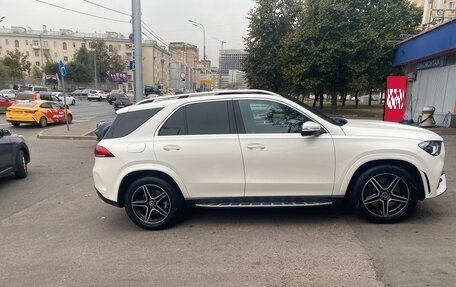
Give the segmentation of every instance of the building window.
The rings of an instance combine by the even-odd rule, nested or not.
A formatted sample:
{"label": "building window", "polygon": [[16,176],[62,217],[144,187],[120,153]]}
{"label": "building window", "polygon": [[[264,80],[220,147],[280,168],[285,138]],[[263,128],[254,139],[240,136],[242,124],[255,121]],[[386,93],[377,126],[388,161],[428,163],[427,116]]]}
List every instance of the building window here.
{"label": "building window", "polygon": [[113,46],[111,43],[109,46],[109,52],[113,52]]}
{"label": "building window", "polygon": [[30,45],[29,44],[28,40],[25,40],[25,41],[26,46]]}
{"label": "building window", "polygon": [[33,40],[33,46],[39,46],[39,41],[37,40]]}
{"label": "building window", "polygon": [[54,41],[54,48],[57,48],[57,43],[58,42]]}
{"label": "building window", "polygon": [[449,2],[449,8],[451,9],[455,9],[455,2]]}
{"label": "building window", "polygon": [[81,47],[84,48],[86,48],[86,43],[81,43]]}
{"label": "building window", "polygon": [[47,49],[48,45],[48,41],[43,41],[43,47],[46,47]]}
{"label": "building window", "polygon": [[67,43],[65,42],[63,42],[63,50],[67,50]]}
{"label": "building window", "polygon": [[119,44],[118,47],[119,52],[120,51],[122,46]]}
{"label": "building window", "polygon": [[15,47],[18,48],[19,48],[19,41],[17,40],[15,40]]}
{"label": "building window", "polygon": [[76,44],[77,43],[73,42],[73,48],[76,48]]}
{"label": "building window", "polygon": [[34,53],[36,57],[39,57],[39,50],[35,50]]}
{"label": "building window", "polygon": [[26,56],[29,56],[29,51],[26,51]]}
{"label": "building window", "polygon": [[35,64],[36,66],[40,66],[40,62],[38,61],[36,61]]}
{"label": "building window", "polygon": [[7,39],[5,39],[5,44],[8,45],[9,45],[9,40]]}
{"label": "building window", "polygon": [[67,62],[68,62],[68,57],[66,56],[64,56],[64,61]]}

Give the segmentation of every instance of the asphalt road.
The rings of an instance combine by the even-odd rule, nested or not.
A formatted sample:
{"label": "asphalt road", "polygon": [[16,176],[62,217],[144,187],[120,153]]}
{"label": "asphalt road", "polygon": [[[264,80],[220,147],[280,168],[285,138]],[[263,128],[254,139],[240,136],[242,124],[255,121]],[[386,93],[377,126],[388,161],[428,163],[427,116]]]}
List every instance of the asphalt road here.
{"label": "asphalt road", "polygon": [[[29,166],[29,178],[22,180],[8,178],[0,179],[0,280],[0,286],[454,286],[456,279],[456,250],[455,246],[456,228],[456,206],[454,184],[456,176],[456,135],[445,135],[447,155],[446,168],[449,190],[440,197],[420,203],[414,215],[403,223],[391,225],[369,224],[347,208],[223,210],[193,209],[177,226],[158,232],[149,232],[138,228],[129,221],[123,209],[112,207],[98,199],[93,189],[91,173],[95,141],[43,140],[35,139],[40,128],[22,128],[32,153],[32,162]],[[87,103],[87,114],[83,120],[92,120],[111,115],[109,109],[99,103]]]}

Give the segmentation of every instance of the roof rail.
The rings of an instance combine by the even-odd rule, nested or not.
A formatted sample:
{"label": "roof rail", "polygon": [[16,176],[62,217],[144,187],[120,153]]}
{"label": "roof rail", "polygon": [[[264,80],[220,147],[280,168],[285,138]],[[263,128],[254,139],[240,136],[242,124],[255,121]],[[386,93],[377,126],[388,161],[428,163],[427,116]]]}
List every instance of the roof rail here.
{"label": "roof rail", "polygon": [[221,90],[213,91],[201,92],[197,92],[182,94],[173,95],[165,96],[160,96],[154,99],[157,101],[175,99],[188,98],[206,96],[224,95],[239,94],[261,94],[268,95],[281,96],[277,94],[269,91],[256,89],[242,89],[238,90]]}

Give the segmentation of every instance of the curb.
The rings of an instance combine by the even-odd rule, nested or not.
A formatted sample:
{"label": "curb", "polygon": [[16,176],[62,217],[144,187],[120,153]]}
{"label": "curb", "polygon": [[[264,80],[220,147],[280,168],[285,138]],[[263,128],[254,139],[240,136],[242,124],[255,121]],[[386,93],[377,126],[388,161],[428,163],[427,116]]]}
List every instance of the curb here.
{"label": "curb", "polygon": [[87,132],[82,135],[44,135],[45,131],[41,131],[37,136],[37,138],[42,139],[58,139],[77,140],[96,140],[97,138],[96,136],[92,136],[89,134],[91,134],[96,130],[92,130],[88,132]]}

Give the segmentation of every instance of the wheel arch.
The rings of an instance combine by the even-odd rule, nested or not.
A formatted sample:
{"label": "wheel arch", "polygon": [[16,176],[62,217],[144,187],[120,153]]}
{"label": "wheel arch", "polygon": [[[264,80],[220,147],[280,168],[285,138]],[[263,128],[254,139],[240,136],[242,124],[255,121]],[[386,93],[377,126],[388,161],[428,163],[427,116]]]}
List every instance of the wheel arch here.
{"label": "wheel arch", "polygon": [[351,178],[346,190],[345,197],[348,199],[351,195],[353,191],[354,184],[359,176],[365,171],[375,166],[382,165],[397,166],[402,168],[409,172],[413,178],[417,179],[418,197],[419,200],[423,200],[425,197],[425,188],[423,184],[422,176],[420,172],[416,166],[409,162],[402,160],[374,160],[365,163],[358,167],[351,177]]}
{"label": "wheel arch", "polygon": [[164,172],[155,170],[136,170],[138,171],[133,171],[124,176],[119,186],[119,191],[117,197],[117,206],[121,207],[125,207],[125,195],[128,189],[128,187],[131,183],[139,178],[150,176],[157,177],[167,181],[169,183],[179,192],[183,199],[185,198],[182,190],[177,183],[171,176]]}

